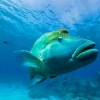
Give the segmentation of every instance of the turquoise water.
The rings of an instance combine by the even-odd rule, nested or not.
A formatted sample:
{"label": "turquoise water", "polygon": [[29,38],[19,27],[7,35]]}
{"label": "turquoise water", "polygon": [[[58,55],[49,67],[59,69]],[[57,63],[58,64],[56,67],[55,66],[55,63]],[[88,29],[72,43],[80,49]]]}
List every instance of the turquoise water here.
{"label": "turquoise water", "polygon": [[0,3],[0,100],[100,100],[100,53],[98,56],[96,60],[91,64],[79,70],[72,72],[71,73],[59,76],[58,77],[53,79],[47,80],[44,82],[31,88],[30,87],[31,82],[30,79],[28,69],[23,67],[18,64],[15,58],[14,51],[19,50],[30,50],[36,40],[43,34],[50,31],[56,30],[60,28],[67,28],[70,34],[80,37],[92,40],[96,43],[96,47],[100,52],[100,40],[99,42],[100,36],[100,1],[98,0],[91,1],[91,0],[59,0],[60,1],[54,0],[27,0],[1,0]]}

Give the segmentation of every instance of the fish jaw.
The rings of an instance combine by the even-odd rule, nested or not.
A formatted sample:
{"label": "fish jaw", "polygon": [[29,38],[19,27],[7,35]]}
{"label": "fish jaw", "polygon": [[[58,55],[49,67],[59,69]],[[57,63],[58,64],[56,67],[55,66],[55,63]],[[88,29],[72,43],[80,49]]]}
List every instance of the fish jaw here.
{"label": "fish jaw", "polygon": [[93,62],[96,58],[98,54],[98,50],[93,47],[95,47],[95,43],[91,41],[86,41],[86,42],[77,48],[76,49],[72,56],[72,60],[73,59],[77,61],[86,61],[84,60],[88,61],[86,60],[92,60]]}

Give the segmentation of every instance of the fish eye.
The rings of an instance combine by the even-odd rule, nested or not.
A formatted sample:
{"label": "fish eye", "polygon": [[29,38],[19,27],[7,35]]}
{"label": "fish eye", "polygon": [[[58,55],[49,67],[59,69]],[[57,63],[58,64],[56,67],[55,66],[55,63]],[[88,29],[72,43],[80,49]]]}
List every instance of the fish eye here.
{"label": "fish eye", "polygon": [[58,37],[58,41],[61,42],[62,41],[62,37]]}

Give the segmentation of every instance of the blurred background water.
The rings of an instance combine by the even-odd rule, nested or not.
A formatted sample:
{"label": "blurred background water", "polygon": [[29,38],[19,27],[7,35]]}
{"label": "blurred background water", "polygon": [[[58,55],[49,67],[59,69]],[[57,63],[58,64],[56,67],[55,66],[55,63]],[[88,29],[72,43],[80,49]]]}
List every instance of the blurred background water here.
{"label": "blurred background water", "polygon": [[[36,40],[43,34],[50,31],[56,30],[60,28],[67,28],[70,34],[74,35],[78,37],[86,38],[96,42],[96,47],[100,52],[100,1],[98,0],[57,0],[28,0],[0,0],[0,82],[8,83],[12,83],[12,82],[16,83],[20,82],[26,85],[29,85],[30,83],[29,73],[27,68],[22,67],[17,63],[14,55],[13,52],[17,50],[22,50],[22,49],[26,50],[30,50]],[[99,53],[98,57],[95,62],[94,62],[86,67],[83,68],[74,72],[67,74],[67,76],[75,77],[90,78],[94,78],[100,70],[100,55]]]}

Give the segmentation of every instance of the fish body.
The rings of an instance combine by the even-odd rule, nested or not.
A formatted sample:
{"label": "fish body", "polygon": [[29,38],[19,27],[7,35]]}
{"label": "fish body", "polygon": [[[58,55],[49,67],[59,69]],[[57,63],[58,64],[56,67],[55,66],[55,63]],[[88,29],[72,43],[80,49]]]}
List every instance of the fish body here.
{"label": "fish body", "polygon": [[68,73],[81,68],[91,63],[96,59],[98,54],[98,50],[94,48],[96,43],[90,40],[85,39],[73,36],[70,35],[66,29],[60,29],[60,30],[49,32],[42,35],[35,43],[30,51],[23,50],[19,51],[16,52],[16,57],[20,63],[24,66],[28,67],[29,69],[31,79],[33,79],[33,84],[39,83],[43,81],[48,78],[53,78],[59,75],[61,75],[65,73]]}

